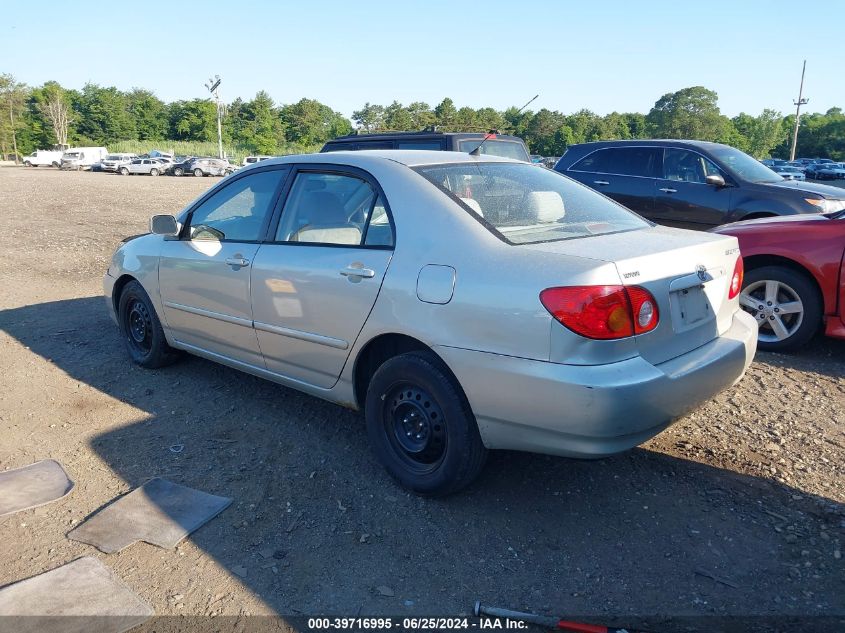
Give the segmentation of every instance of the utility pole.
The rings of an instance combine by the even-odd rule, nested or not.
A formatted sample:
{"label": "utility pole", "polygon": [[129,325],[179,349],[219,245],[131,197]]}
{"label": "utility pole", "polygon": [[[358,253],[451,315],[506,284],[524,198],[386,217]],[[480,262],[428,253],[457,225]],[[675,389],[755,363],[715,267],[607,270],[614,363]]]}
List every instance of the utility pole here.
{"label": "utility pole", "polygon": [[215,75],[214,77],[209,79],[205,86],[215,98],[217,111],[217,123],[218,145],[218,157],[222,159],[223,158],[222,131],[222,108],[219,96],[219,88],[221,81],[219,75]]}
{"label": "utility pole", "polygon": [[799,96],[797,101],[793,101],[794,105],[796,105],[796,114],[790,156],[790,162],[795,159],[800,116],[800,107],[808,103],[809,99],[803,97],[803,85],[806,66],[806,60],[804,60],[799,91]]}

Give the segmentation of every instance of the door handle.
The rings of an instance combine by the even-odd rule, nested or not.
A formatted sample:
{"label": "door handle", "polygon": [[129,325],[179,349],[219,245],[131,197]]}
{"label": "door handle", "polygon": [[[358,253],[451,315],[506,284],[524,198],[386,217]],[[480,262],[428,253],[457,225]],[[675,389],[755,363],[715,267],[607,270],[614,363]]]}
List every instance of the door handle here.
{"label": "door handle", "polygon": [[348,277],[365,278],[373,278],[375,275],[375,271],[371,269],[360,267],[350,267],[352,266],[346,268],[339,271],[340,275]]}
{"label": "door handle", "polygon": [[660,188],[660,191],[666,193],[677,193],[677,190],[673,188]]}
{"label": "door handle", "polygon": [[594,184],[599,185],[607,185],[611,184],[607,181],[603,180],[598,180],[594,181]]}
{"label": "door handle", "polygon": [[238,267],[245,267],[249,265],[250,261],[242,257],[233,257],[231,258],[227,258],[225,261],[227,265]]}

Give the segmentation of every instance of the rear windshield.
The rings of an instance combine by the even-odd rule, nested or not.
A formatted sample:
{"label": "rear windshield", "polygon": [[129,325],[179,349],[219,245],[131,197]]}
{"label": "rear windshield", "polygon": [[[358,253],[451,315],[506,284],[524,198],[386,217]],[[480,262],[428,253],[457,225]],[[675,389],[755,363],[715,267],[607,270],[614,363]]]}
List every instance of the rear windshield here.
{"label": "rear windshield", "polygon": [[535,165],[520,163],[484,163],[468,162],[417,167],[413,169],[478,219],[495,235],[511,244],[524,244],[585,237],[645,228],[652,225],[639,216],[588,188],[558,173]]}
{"label": "rear windshield", "polygon": [[[486,155],[490,155],[523,161],[530,162],[530,158],[524,146],[520,142],[492,139],[488,139],[483,145],[479,153]],[[460,140],[458,146],[459,151],[468,153],[473,151],[482,143],[483,138],[475,139]]]}

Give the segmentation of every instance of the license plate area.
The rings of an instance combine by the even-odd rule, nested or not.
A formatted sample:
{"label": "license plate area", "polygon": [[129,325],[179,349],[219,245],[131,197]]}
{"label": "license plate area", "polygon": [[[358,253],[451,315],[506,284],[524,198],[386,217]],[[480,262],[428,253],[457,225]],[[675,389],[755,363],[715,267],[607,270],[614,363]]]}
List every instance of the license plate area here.
{"label": "license plate area", "polygon": [[676,332],[687,330],[714,318],[715,314],[708,298],[703,285],[682,289],[671,293],[670,300],[673,310],[673,324]]}

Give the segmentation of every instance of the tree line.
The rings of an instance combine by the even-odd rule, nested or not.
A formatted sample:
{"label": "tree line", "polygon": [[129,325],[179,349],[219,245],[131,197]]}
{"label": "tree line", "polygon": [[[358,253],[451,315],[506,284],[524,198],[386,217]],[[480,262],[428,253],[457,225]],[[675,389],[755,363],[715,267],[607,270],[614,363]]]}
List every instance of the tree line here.
{"label": "tree line", "polygon": [[[720,113],[717,92],[697,86],[662,95],[647,114],[614,112],[601,116],[584,108],[568,115],[557,110],[519,111],[515,106],[507,109],[457,107],[449,97],[432,107],[426,102],[380,104],[367,103],[349,119],[318,100],[304,98],[293,104],[276,105],[267,92],[259,91],[252,100],[236,99],[224,106],[223,143],[256,154],[278,154],[314,151],[329,139],[358,130],[368,133],[383,130],[421,130],[434,126],[443,131],[480,131],[497,130],[524,138],[531,152],[547,156],[561,156],[569,145],[596,140],[658,138],[682,138],[721,142],[738,148],[758,158],[788,157],[795,117],[768,108],[758,115],[742,113],[732,118]],[[36,149],[46,149],[56,145],[97,146],[122,141],[217,141],[216,104],[209,99],[178,100],[167,104],[149,90],[138,88],[126,91],[90,83],[79,90],[64,87],[53,80],[35,88],[17,81],[11,74],[0,75],[0,153],[24,155]],[[845,160],[845,115],[839,107],[823,113],[805,114],[800,119],[798,155]]]}

